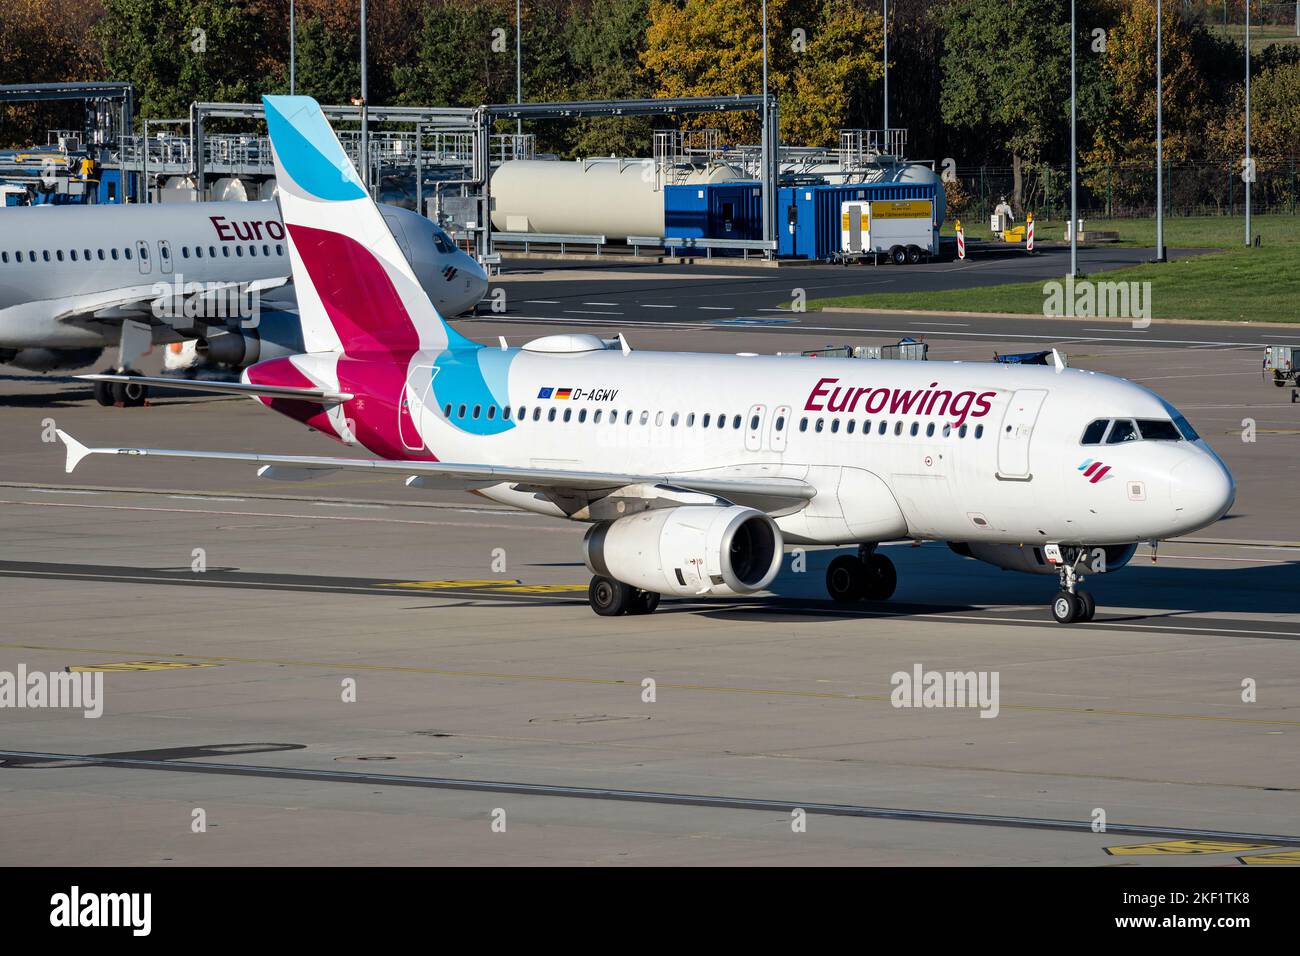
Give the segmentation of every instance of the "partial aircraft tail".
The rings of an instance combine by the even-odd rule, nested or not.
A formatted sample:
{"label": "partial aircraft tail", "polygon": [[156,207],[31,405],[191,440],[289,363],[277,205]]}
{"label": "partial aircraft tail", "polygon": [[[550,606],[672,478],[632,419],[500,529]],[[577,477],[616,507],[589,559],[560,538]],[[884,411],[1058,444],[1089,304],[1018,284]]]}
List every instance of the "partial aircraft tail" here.
{"label": "partial aircraft tail", "polygon": [[288,235],[288,244],[306,352],[325,352],[409,354],[419,349],[475,347],[450,327],[432,305],[316,101],[306,96],[263,96],[265,114],[274,155],[281,213]]}

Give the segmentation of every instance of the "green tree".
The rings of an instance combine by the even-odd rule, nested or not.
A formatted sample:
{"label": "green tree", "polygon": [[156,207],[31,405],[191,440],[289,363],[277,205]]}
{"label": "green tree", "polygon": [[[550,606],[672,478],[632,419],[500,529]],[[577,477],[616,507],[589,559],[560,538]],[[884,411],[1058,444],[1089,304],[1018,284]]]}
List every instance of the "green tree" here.
{"label": "green tree", "polygon": [[[653,87],[641,67],[640,58],[645,48],[645,36],[650,0],[593,0],[589,8],[574,7],[565,27],[574,84],[568,96],[580,99],[646,98],[652,95]],[[653,122],[647,117],[610,117],[578,120],[570,126],[564,150],[571,155],[647,155],[652,137]]]}
{"label": "green tree", "polygon": [[138,114],[148,117],[185,117],[193,101],[250,101],[263,93],[261,52],[268,27],[263,7],[252,0],[105,0],[105,18],[96,26],[109,79],[131,81],[135,87]]}
{"label": "green tree", "polygon": [[1049,150],[1068,107],[1069,57],[1070,35],[1068,13],[1062,0],[951,0],[938,13],[945,32],[940,105],[942,119],[976,140],[988,140],[1010,156],[1013,174],[1013,203],[1018,211],[1023,208],[1025,166],[1038,163]]}

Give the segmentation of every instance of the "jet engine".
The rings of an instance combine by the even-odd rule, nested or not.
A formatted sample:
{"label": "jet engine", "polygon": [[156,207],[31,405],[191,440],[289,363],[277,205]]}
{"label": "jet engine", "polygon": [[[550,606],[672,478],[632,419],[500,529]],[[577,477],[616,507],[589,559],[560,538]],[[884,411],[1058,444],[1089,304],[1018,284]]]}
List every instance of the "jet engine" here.
{"label": "jet engine", "polygon": [[592,526],[586,534],[583,546],[585,563],[593,574],[608,577],[646,591],[679,595],[715,594],[720,595],[748,594],[763,589],[776,577],[783,556],[783,539],[774,521],[762,512],[741,506],[688,505],[644,512]]}
{"label": "jet engine", "polygon": [[[1043,574],[1056,574],[1058,566],[1048,562],[1041,546],[1022,546],[1003,544],[949,542],[949,548],[959,555],[985,562],[1006,570]],[[1062,555],[1068,560],[1075,558],[1081,550],[1086,554],[1076,569],[1083,575],[1102,573],[1118,570],[1128,563],[1136,551],[1136,544],[1088,547],[1076,547],[1062,546]]]}
{"label": "jet engine", "polygon": [[43,372],[58,370],[82,368],[98,361],[103,352],[102,348],[54,349],[39,347],[17,349],[0,349],[0,364],[7,364],[30,371]]}
{"label": "jet engine", "polygon": [[302,353],[304,349],[300,320],[296,314],[280,310],[265,310],[260,312],[256,324],[246,328],[241,325],[227,327],[217,326],[208,327],[206,335],[199,340],[196,350],[201,359],[216,365],[237,369],[241,369],[261,361]]}

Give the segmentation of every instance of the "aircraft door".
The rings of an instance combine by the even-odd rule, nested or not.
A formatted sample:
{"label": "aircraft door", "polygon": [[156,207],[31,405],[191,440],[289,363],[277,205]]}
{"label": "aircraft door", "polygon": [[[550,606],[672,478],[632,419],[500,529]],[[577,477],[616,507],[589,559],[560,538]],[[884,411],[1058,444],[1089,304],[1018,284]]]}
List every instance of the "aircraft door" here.
{"label": "aircraft door", "polygon": [[[424,450],[425,444],[416,423],[420,408],[427,403],[430,398],[435,371],[431,365],[417,365],[410,372],[407,380],[403,385],[399,401],[398,416],[399,433],[404,446],[411,451]],[[419,405],[413,404],[418,399]]]}
{"label": "aircraft door", "polygon": [[158,258],[160,271],[169,274],[173,272],[173,266],[170,243],[166,240],[160,240],[157,242],[158,250]]}
{"label": "aircraft door", "polygon": [[1030,471],[1030,446],[1034,425],[1047,394],[1046,390],[1022,389],[1013,393],[1003,418],[998,441],[998,466],[997,475],[998,479],[1029,481],[1033,477]]}
{"label": "aircraft door", "polygon": [[790,406],[780,406],[774,409],[769,434],[769,446],[771,450],[779,453],[784,452],[786,447],[787,433],[790,426]]}
{"label": "aircraft door", "polygon": [[762,447],[763,427],[766,416],[766,406],[759,404],[750,407],[746,420],[746,429],[745,446],[747,451],[759,451]]}
{"label": "aircraft door", "polygon": [[152,266],[148,242],[141,240],[135,242],[136,250],[136,255],[139,271],[143,274],[149,274],[152,270]]}

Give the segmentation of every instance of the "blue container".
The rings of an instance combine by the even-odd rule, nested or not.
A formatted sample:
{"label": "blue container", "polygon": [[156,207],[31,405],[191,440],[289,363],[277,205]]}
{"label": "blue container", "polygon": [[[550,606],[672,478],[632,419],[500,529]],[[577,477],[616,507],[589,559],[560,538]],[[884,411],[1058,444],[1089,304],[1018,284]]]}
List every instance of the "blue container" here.
{"label": "blue container", "polygon": [[716,183],[666,186],[664,190],[665,218],[665,238],[762,239],[762,223],[761,186],[758,182],[733,180]]}
{"label": "blue container", "polygon": [[902,183],[890,182],[869,184],[786,186],[778,189],[778,256],[788,258],[798,258],[829,261],[840,248],[840,215],[842,203],[857,200],[887,200],[936,199],[936,186],[932,183]]}

